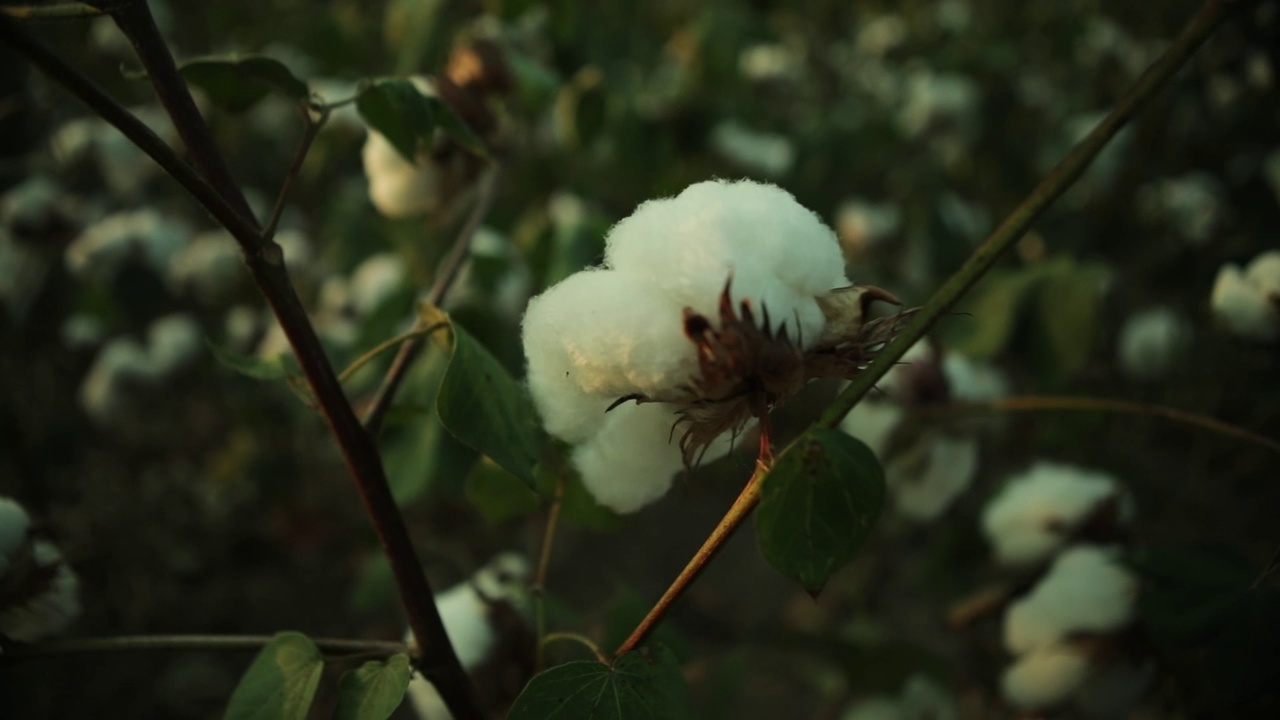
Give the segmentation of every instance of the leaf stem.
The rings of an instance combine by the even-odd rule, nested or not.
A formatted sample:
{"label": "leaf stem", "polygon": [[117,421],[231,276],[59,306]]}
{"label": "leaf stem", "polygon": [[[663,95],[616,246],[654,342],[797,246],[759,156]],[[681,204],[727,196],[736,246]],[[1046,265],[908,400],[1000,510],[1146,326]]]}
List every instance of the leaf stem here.
{"label": "leaf stem", "polygon": [[580,634],[568,632],[554,632],[544,636],[539,643],[541,652],[542,646],[558,641],[572,641],[584,646],[592,651],[598,661],[604,664],[610,664],[608,659],[600,649],[598,645],[588,637]]}
{"label": "leaf stem", "polygon": [[[501,171],[500,165],[491,165],[480,182],[476,201],[470,214],[460,230],[448,255],[440,262],[434,282],[423,302],[435,306],[440,306],[470,254],[471,245],[475,235],[493,203]],[[364,415],[363,423],[367,431],[373,436],[377,435],[387,412],[409,368],[423,348],[423,340],[419,338],[405,343],[400,349]],[[420,318],[415,327],[422,326]]]}
{"label": "leaf stem", "polygon": [[1280,453],[1280,442],[1240,427],[1204,415],[1169,407],[1117,399],[1069,396],[1021,396],[980,403],[956,403],[921,413],[926,416],[943,418],[958,414],[977,413],[1042,411],[1086,411],[1138,415],[1160,418],[1201,429],[1265,448],[1273,452]]}
{"label": "leaf stem", "polygon": [[264,241],[273,240],[286,204],[288,196],[315,139],[328,119],[330,111],[326,106],[315,110],[316,117],[312,116],[313,109],[306,103],[300,107],[306,124],[303,135],[283,181],[267,225],[262,234]]}
{"label": "leaf stem", "polygon": [[439,322],[421,329],[413,329],[397,335],[380,343],[360,356],[338,375],[338,381],[343,384],[362,367],[387,350],[406,341],[427,336],[442,328],[448,327],[448,322]]}
{"label": "leaf stem", "polygon": [[[184,635],[144,635],[55,640],[32,645],[18,645],[6,648],[0,656],[0,662],[38,657],[145,651],[256,651],[274,639],[269,635],[211,635],[188,634]],[[382,657],[411,652],[411,648],[403,642],[326,638],[311,638],[322,652],[342,655],[359,654],[371,654]]]}
{"label": "leaf stem", "polygon": [[[1051,203],[1067,190],[1127,121],[1171,78],[1211,33],[1225,20],[1231,5],[1223,0],[1209,0],[1159,59],[1143,73],[1107,117],[1065,157],[917,313],[907,325],[848,386],[815,422],[814,427],[835,428],[849,411],[854,407],[924,333],[992,266],[1001,253],[1023,236]],[[731,507],[679,575],[628,638],[614,653],[614,659],[638,646],[759,502],[761,485],[769,468],[761,462]]]}
{"label": "leaf stem", "polygon": [[557,530],[566,484],[566,475],[562,471],[557,478],[555,490],[548,512],[534,582],[531,589],[536,607],[536,632],[539,639],[536,654],[535,672],[539,672],[545,667],[544,639],[547,635],[548,626],[546,600],[546,586],[551,554]]}

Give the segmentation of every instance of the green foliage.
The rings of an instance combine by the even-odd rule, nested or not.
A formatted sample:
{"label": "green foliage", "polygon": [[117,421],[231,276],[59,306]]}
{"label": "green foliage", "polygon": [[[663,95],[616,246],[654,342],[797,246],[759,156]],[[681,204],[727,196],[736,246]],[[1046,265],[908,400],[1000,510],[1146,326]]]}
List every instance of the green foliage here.
{"label": "green foliage", "polygon": [[508,720],[542,720],[555,717],[601,720],[680,720],[693,717],[692,700],[674,655],[663,646],[655,644],[623,656],[611,666],[597,661],[576,661],[551,668],[535,676],[517,699],[508,716]]}
{"label": "green foliage", "polygon": [[242,677],[233,694],[224,715],[224,720],[304,720],[307,716],[323,671],[323,659],[316,645],[305,635],[295,632],[281,632],[276,635],[260,652]]}
{"label": "green foliage", "polygon": [[[488,351],[459,326],[451,323],[453,353],[436,398],[437,413],[443,426],[460,441],[491,458],[499,465],[532,487],[535,479],[534,468],[545,440],[538,417],[527,392]],[[420,316],[427,325],[449,321],[448,316],[438,309],[426,306],[420,308]]]}
{"label": "green foliage", "polygon": [[340,682],[338,704],[334,714],[335,720],[386,720],[402,702],[411,677],[410,658],[402,653],[388,658],[386,662],[374,661],[365,662],[360,668],[345,672]]}
{"label": "green foliage", "polygon": [[833,573],[851,561],[858,553],[867,539],[883,504],[885,489],[884,473],[875,455],[866,445],[843,432],[818,428],[805,433],[779,457],[763,481],[760,505],[756,514],[756,527],[762,553],[775,568],[798,581],[811,594],[819,593]]}
{"label": "green foliage", "polygon": [[484,156],[488,154],[483,143],[452,109],[438,97],[423,95],[410,80],[401,78],[380,78],[372,81],[360,92],[356,105],[361,117],[373,128],[385,136],[388,140],[408,162],[415,163],[420,148],[429,146],[438,127],[462,146],[477,155]]}
{"label": "green foliage", "polygon": [[510,520],[527,515],[540,507],[539,495],[515,476],[487,459],[483,459],[472,468],[465,482],[464,492],[468,499],[486,521],[492,525],[499,525]]}
{"label": "green foliage", "polygon": [[264,358],[236,353],[225,348],[206,338],[206,344],[221,365],[239,374],[256,380],[271,381],[303,377],[292,352],[285,353],[269,358]]}
{"label": "green foliage", "polygon": [[309,89],[306,83],[298,78],[281,62],[264,56],[254,55],[243,56],[232,55],[223,57],[211,57],[195,59],[183,63],[179,69],[184,79],[190,84],[203,90],[214,103],[233,113],[244,112],[270,93],[276,93],[302,103],[309,99]]}

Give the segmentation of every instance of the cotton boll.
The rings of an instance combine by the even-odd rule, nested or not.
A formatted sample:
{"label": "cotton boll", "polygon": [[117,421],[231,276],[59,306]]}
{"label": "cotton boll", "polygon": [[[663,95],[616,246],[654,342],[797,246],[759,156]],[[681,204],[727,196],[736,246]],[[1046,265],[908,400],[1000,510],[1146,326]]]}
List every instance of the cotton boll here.
{"label": "cotton boll", "polygon": [[1271,261],[1263,259],[1275,253],[1267,253],[1257,258],[1244,273],[1236,265],[1225,265],[1220,269],[1212,291],[1211,304],[1215,316],[1233,333],[1243,338],[1259,342],[1272,342],[1280,335],[1280,277],[1270,282],[1265,274],[1271,266]]}
{"label": "cotton boll", "polygon": [[790,194],[774,186],[750,182],[709,181],[693,185],[674,198],[648,201],[611,229],[606,240],[606,265],[619,272],[634,275],[657,289],[680,306],[687,306],[707,317],[716,318],[720,294],[727,280],[733,279],[731,290],[735,302],[748,297],[757,307],[766,306],[775,325],[786,321],[794,337],[797,324],[808,344],[817,340],[825,320],[813,297],[831,289],[847,285],[840,248],[831,230],[813,213],[797,203]]}
{"label": "cotton boll", "polygon": [[998,369],[988,364],[976,362],[956,352],[947,352],[941,360],[942,371],[947,383],[950,398],[954,401],[967,402],[988,402],[1007,397],[1011,392],[1008,378]]}
{"label": "cotton boll", "polygon": [[677,418],[673,407],[664,403],[651,403],[641,405],[625,404],[609,412],[597,434],[574,451],[573,460],[585,487],[599,504],[618,513],[632,513],[663,496],[673,483],[675,474],[683,468],[682,454],[677,442],[672,438],[672,427]]}
{"label": "cotton boll", "polygon": [[853,257],[878,246],[900,231],[902,220],[901,211],[897,206],[889,203],[874,203],[862,198],[851,198],[842,202],[836,212],[836,228],[841,246]]}
{"label": "cotton boll", "polygon": [[187,315],[174,314],[155,320],[148,329],[149,356],[154,372],[158,375],[167,375],[187,365],[200,355],[203,347],[203,336],[199,325],[193,318]]}
{"label": "cotton boll", "polygon": [[999,561],[1011,565],[1032,564],[1045,559],[1059,548],[1071,532],[1105,501],[1119,496],[1119,487],[1113,478],[1105,474],[1054,463],[1041,461],[1019,476],[1015,477],[985,508],[982,520],[984,533],[991,544]]}
{"label": "cotton boll", "polygon": [[1081,650],[1068,645],[1057,645],[1026,654],[1005,671],[1001,680],[1002,694],[1011,704],[1020,710],[1040,710],[1060,704],[1069,698],[1085,681],[1089,672],[1089,659]]}
{"label": "cotton boll", "polygon": [[1050,571],[1029,594],[1012,605],[1006,616],[1005,627],[1005,644],[1012,653],[1022,653],[1047,647],[1077,632],[1105,633],[1118,630],[1132,619],[1137,582],[1133,575],[1117,562],[1115,551],[1086,545],[1064,551],[1055,561]]}
{"label": "cotton boll", "polygon": [[421,159],[416,163],[409,163],[386,137],[371,129],[362,151],[363,168],[369,183],[369,194],[370,200],[379,213],[389,218],[401,218],[425,214],[435,207],[440,184],[440,172],[429,160]]}
{"label": "cotton boll", "polygon": [[713,150],[719,155],[748,171],[771,177],[781,176],[789,172],[795,162],[795,150],[790,140],[782,135],[757,131],[730,119],[717,124],[711,132],[710,141]]}
{"label": "cotton boll", "polygon": [[25,544],[30,523],[30,519],[25,510],[18,502],[6,497],[0,497],[0,559],[8,559]]}
{"label": "cotton boll", "polygon": [[231,236],[226,231],[209,231],[198,234],[174,256],[168,268],[169,285],[176,290],[189,293],[199,302],[206,305],[217,304],[233,295],[241,281],[247,276],[241,254]]}
{"label": "cotton boll", "polygon": [[841,430],[859,439],[865,444],[880,458],[884,458],[892,434],[904,417],[905,411],[902,407],[894,403],[871,400],[864,400],[856,405],[841,423]]}
{"label": "cotton boll", "polygon": [[89,417],[100,424],[110,424],[121,409],[132,387],[148,383],[155,374],[153,363],[147,351],[140,343],[128,338],[117,338],[107,343],[96,357],[81,386],[79,395],[82,407]]}
{"label": "cotton boll", "polygon": [[407,267],[402,257],[393,253],[380,253],[369,257],[360,263],[352,273],[348,287],[352,306],[359,317],[366,317],[371,314],[405,285],[408,275]]}
{"label": "cotton boll", "polygon": [[954,438],[936,434],[922,439],[921,448],[894,456],[885,467],[886,482],[897,512],[906,518],[919,522],[926,522],[937,518],[970,486],[977,469],[979,454],[976,440],[969,437]]}
{"label": "cotton boll", "polygon": [[1128,318],[1120,331],[1118,353],[1120,365],[1127,375],[1135,379],[1150,380],[1161,378],[1169,372],[1179,354],[1185,351],[1191,339],[1192,329],[1189,321],[1169,307],[1155,307],[1135,313]]}
{"label": "cotton boll", "polygon": [[84,231],[66,249],[64,259],[68,270],[75,276],[88,276],[99,279],[108,279],[131,258],[140,258],[158,272],[166,271],[174,257],[186,244],[189,233],[184,223],[165,217],[151,209],[118,212],[101,220]]}
{"label": "cotton boll", "polygon": [[32,643],[63,632],[80,613],[78,594],[78,579],[63,558],[57,547],[46,541],[36,541],[32,546],[32,557],[37,568],[51,573],[46,585],[42,586],[34,595],[19,595],[8,604],[0,608],[0,634],[21,642]]}

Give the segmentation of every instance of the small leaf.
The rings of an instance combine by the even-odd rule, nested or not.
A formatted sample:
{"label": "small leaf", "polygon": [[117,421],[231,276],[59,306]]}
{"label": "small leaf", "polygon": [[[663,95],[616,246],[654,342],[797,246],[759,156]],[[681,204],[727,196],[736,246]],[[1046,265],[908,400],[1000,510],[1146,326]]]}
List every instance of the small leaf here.
{"label": "small leaf", "polygon": [[1100,266],[1055,261],[1048,268],[1045,276],[1037,288],[1036,303],[1038,314],[1036,326],[1045,347],[1041,354],[1046,378],[1051,383],[1066,379],[1082,368],[1092,350],[1097,331],[1102,299],[1102,287],[1106,271]]}
{"label": "small leaf", "polygon": [[343,675],[340,682],[338,704],[334,714],[335,720],[387,720],[403,700],[411,675],[410,661],[406,654],[395,654],[385,662],[369,661],[357,669],[349,671]]}
{"label": "small leaf", "polygon": [[693,717],[691,697],[678,664],[671,652],[658,643],[623,656],[611,666],[596,661],[577,661],[554,667],[535,676],[516,700],[508,716],[508,720],[543,720],[547,718],[589,718],[593,720],[680,720]]}
{"label": "small leaf", "polygon": [[256,380],[272,381],[301,376],[301,372],[292,354],[286,353],[269,358],[263,358],[239,354],[221,347],[210,340],[206,339],[206,343],[219,363],[237,373]]}
{"label": "small leaf", "polygon": [[[443,426],[461,442],[486,455],[532,488],[535,480],[534,469],[544,440],[539,419],[527,392],[487,350],[456,324],[451,324],[453,353],[436,398],[437,413]],[[449,321],[448,315],[433,307],[425,306],[419,310],[426,325]],[[440,338],[444,333],[437,333],[433,337]]]}
{"label": "small leaf", "polygon": [[490,461],[482,460],[474,465],[466,480],[464,490],[467,497],[488,524],[498,525],[533,512],[540,506],[539,496],[512,474]]}
{"label": "small leaf", "polygon": [[276,635],[260,652],[242,677],[231,698],[224,716],[224,720],[304,720],[307,716],[323,670],[323,660],[317,647],[307,636],[296,632],[283,632]]}
{"label": "small leaf", "polygon": [[416,163],[420,144],[429,143],[435,127],[435,114],[432,106],[411,81],[401,78],[381,78],[373,81],[360,93],[356,103],[357,111],[369,126],[386,137],[407,162]]}
{"label": "small leaf", "polygon": [[184,79],[190,84],[205,91],[214,103],[233,113],[244,111],[272,92],[303,103],[309,99],[309,89],[306,83],[299,79],[281,62],[264,56],[238,56],[198,58],[184,63],[179,69]]}
{"label": "small leaf", "polygon": [[822,589],[831,575],[853,559],[866,541],[883,504],[885,489],[884,473],[874,454],[865,444],[842,432],[826,429],[813,429],[802,436],[779,457],[762,483],[760,504],[756,517],[756,527],[762,553],[775,568],[798,581],[812,594]]}
{"label": "small leaf", "polygon": [[1003,351],[1016,331],[1025,299],[1040,277],[1040,273],[1034,267],[1020,270],[999,270],[988,273],[960,308],[971,316],[947,325],[948,344],[950,348],[974,359],[989,359]]}
{"label": "small leaf", "polygon": [[457,113],[445,102],[441,99],[436,97],[425,97],[433,109],[434,117],[440,128],[461,146],[476,155],[482,157],[489,157],[489,153],[484,143]]}

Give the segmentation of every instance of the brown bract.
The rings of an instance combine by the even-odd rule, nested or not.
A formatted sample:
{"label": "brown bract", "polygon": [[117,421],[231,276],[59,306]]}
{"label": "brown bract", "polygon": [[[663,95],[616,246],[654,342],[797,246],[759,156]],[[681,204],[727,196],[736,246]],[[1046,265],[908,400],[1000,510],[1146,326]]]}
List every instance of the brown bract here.
{"label": "brown bract", "polygon": [[807,351],[799,335],[793,338],[785,320],[774,327],[767,307],[759,306],[760,320],[749,298],[740,301],[736,309],[730,295],[731,278],[720,295],[717,323],[686,306],[683,321],[685,334],[696,348],[699,370],[687,383],[661,395],[630,394],[617,399],[609,410],[631,399],[638,403],[663,402],[675,405],[678,417],[671,429],[684,428],[679,442],[686,468],[695,465],[712,441],[726,432],[739,433],[751,418],[765,418],[773,405],[792,396],[811,379],[823,377],[850,379],[870,362],[878,351],[900,331],[915,310],[907,310],[885,318],[867,319],[870,305],[877,300],[902,305],[892,294],[873,286],[853,286],[837,289],[816,298],[826,320],[821,338]]}

